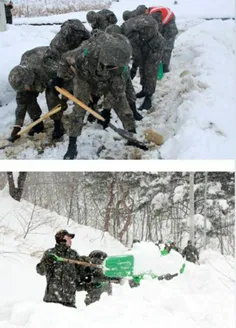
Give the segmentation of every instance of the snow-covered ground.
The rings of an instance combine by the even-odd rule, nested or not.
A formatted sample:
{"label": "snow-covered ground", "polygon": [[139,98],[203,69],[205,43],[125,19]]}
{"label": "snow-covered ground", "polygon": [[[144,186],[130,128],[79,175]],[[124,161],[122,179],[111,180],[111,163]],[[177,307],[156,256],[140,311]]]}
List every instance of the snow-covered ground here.
{"label": "snow-covered ground", "polygon": [[[234,17],[234,1],[229,0],[207,1],[194,1],[180,0],[178,5],[173,5],[173,1],[165,1],[161,3],[172,8],[176,14],[179,31],[171,63],[171,72],[165,75],[163,79],[157,82],[156,92],[153,98],[154,109],[150,112],[143,110],[144,120],[137,123],[137,131],[139,140],[144,140],[144,130],[151,128],[164,136],[164,143],[161,147],[153,146],[146,152],[125,146],[126,141],[122,139],[109,129],[103,131],[102,127],[96,123],[87,123],[78,142],[78,159],[98,159],[98,152],[101,159],[131,159],[135,158],[150,159],[227,159],[236,158],[236,149],[234,143],[236,136],[235,85],[235,26],[233,20],[216,20],[206,21],[203,17]],[[8,26],[8,31],[0,34],[0,109],[0,146],[4,145],[13,125],[16,105],[15,100],[15,94],[8,82],[9,70],[19,63],[21,56],[25,51],[38,46],[48,45],[50,41],[59,30],[60,26],[24,26]],[[47,147],[42,154],[40,145],[48,140],[46,136],[50,136],[53,122],[49,121],[46,125],[48,129],[45,134],[33,137],[23,137],[15,142],[15,146],[0,151],[0,159],[61,159],[66,152],[68,140],[66,134],[63,140],[52,147]],[[62,22],[69,18],[78,18],[85,22],[86,12],[75,13],[45,17],[15,19],[16,24],[47,22]],[[111,8],[122,23],[122,14],[124,10],[134,8],[140,3],[136,0],[128,1],[113,2]],[[44,95],[39,95],[39,102],[44,112],[47,112]],[[140,91],[139,77],[135,77],[134,82],[135,90]],[[112,122],[121,127],[121,123],[113,112]],[[151,5],[152,1],[145,1],[145,5]],[[25,124],[31,123],[27,116]],[[66,117],[71,109],[64,113]],[[138,107],[141,101],[137,101]],[[103,144],[105,149],[101,150]]]}
{"label": "snow-covered ground", "polygon": [[[97,328],[112,327],[116,328],[134,326],[154,328],[161,326],[172,328],[177,327],[206,328],[235,328],[234,315],[234,259],[230,256],[224,257],[210,249],[200,254],[200,266],[187,263],[185,272],[169,281],[152,280],[148,277],[141,281],[140,287],[131,289],[126,281],[123,285],[113,285],[113,296],[102,295],[101,300],[87,307],[84,304],[85,292],[77,292],[77,309],[70,309],[57,304],[42,303],[46,282],[44,277],[37,275],[35,267],[41,256],[43,251],[54,245],[53,235],[58,228],[66,228],[70,231],[76,233],[72,246],[81,254],[87,255],[92,249],[102,249],[110,255],[132,253],[137,261],[136,269],[141,271],[145,270],[155,270],[153,263],[158,248],[152,243],[135,244],[133,250],[129,251],[117,241],[109,235],[102,236],[102,232],[88,227],[80,226],[75,223],[66,225],[66,219],[48,211],[37,208],[30,230],[25,239],[23,238],[25,230],[28,225],[33,206],[25,202],[19,203],[10,198],[6,190],[0,193],[0,291],[0,328],[50,328],[79,327],[83,328],[96,325]],[[38,225],[43,217],[45,221],[42,226]]]}

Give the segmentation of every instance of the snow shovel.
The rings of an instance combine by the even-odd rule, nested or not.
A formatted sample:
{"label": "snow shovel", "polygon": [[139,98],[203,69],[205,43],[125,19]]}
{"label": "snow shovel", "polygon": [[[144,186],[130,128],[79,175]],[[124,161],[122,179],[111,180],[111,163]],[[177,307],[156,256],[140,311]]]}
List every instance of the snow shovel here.
{"label": "snow shovel", "polygon": [[79,261],[71,259],[62,258],[56,255],[57,254],[52,254],[58,262],[64,262],[93,267],[102,269],[104,273],[107,277],[114,278],[121,278],[129,276],[131,276],[133,272],[134,258],[132,255],[128,255],[114,256],[107,257],[102,265],[92,264],[87,262]]}
{"label": "snow shovel", "polygon": [[19,131],[17,135],[20,136],[25,133],[29,131],[32,128],[49,117],[53,115],[61,110],[61,105],[57,104],[59,105],[56,106],[51,110],[47,113],[42,116],[37,120],[33,122],[26,127],[20,131]]}
{"label": "snow shovel", "polygon": [[[55,87],[58,92],[74,102],[83,108],[90,113],[99,120],[104,122],[105,120],[102,116],[89,107],[71,94],[66,90],[64,88],[60,88],[56,86],[57,87]],[[129,132],[123,129],[118,128],[111,123],[109,123],[108,126],[122,137],[126,139],[132,143],[135,146],[143,150],[148,150],[148,147],[143,143],[134,138],[132,134]]]}
{"label": "snow shovel", "polygon": [[[16,134],[19,136],[20,136],[27,132],[33,127],[40,123],[42,121],[53,115],[61,110],[61,105],[57,105],[51,110],[47,113],[42,116],[37,120],[33,122],[23,129]],[[0,150],[2,150],[8,147],[13,145],[12,141],[11,143],[10,141],[9,143],[1,147],[0,146]]]}

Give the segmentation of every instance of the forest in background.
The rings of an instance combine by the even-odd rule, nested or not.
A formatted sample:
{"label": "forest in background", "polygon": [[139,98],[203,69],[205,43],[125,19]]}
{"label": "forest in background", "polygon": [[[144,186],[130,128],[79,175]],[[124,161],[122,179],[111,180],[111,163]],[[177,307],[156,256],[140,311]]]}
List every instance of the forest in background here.
{"label": "forest in background", "polygon": [[[235,202],[234,189],[234,173],[228,172],[210,172],[206,173],[200,172],[191,173],[175,172],[163,172],[157,173],[147,172],[38,172],[31,172],[27,173],[21,173],[23,177],[23,184],[20,188],[18,200],[14,195],[14,188],[10,188],[10,194],[19,201],[21,197],[35,205],[48,209],[68,218],[82,225],[90,226],[107,232],[126,245],[131,245],[133,237],[144,241],[173,240],[182,248],[186,245],[186,241],[191,237],[191,232],[194,233],[194,241],[199,249],[203,248],[205,239],[208,247],[219,250],[223,254],[234,254],[234,226],[235,222],[234,211]],[[14,181],[12,172],[0,174],[0,187],[3,188],[9,178],[10,186]]]}

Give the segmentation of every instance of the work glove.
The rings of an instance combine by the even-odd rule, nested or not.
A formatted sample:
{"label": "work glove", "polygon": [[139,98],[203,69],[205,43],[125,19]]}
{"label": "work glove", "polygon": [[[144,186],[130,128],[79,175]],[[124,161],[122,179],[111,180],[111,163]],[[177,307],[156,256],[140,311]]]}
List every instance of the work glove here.
{"label": "work glove", "polygon": [[102,121],[98,120],[98,123],[102,125],[104,130],[105,129],[108,127],[108,126],[110,122],[111,116],[111,110],[109,109],[103,109],[101,113],[100,112],[101,116],[106,120],[104,121]]}
{"label": "work glove", "polygon": [[51,80],[49,84],[50,89],[51,88],[55,88],[57,86],[61,88],[63,83],[63,79],[57,76],[57,77]]}
{"label": "work glove", "polygon": [[132,67],[130,71],[130,76],[132,80],[133,80],[136,75],[137,71],[137,68],[136,68],[132,66]]}
{"label": "work glove", "polygon": [[11,131],[11,136],[7,139],[8,141],[13,143],[14,141],[20,138],[21,137],[17,135],[18,133],[21,129],[22,128],[18,125],[15,125],[13,128],[12,133]]}
{"label": "work glove", "polygon": [[47,266],[51,266],[55,264],[56,262],[57,264],[57,262],[54,256],[50,254],[46,256],[44,260],[44,262]]}

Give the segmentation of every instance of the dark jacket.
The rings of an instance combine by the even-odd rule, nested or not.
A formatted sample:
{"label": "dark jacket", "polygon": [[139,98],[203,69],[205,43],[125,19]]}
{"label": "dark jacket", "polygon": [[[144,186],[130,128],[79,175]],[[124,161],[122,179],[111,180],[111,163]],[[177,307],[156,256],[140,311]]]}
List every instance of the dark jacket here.
{"label": "dark jacket", "polygon": [[199,254],[195,246],[191,245],[189,245],[185,247],[182,254],[183,257],[186,257],[186,260],[193,263],[196,263],[197,260],[199,260]]}
{"label": "dark jacket", "polygon": [[54,248],[49,249],[45,252],[41,261],[37,264],[36,269],[37,273],[41,275],[45,275],[47,283],[44,298],[43,300],[46,302],[51,302],[58,303],[69,306],[75,307],[76,299],[75,300],[76,291],[80,291],[84,289],[84,285],[82,282],[83,278],[81,275],[81,266],[74,264],[54,261],[52,254],[56,254],[58,256],[69,259],[80,260],[78,253],[74,250],[64,245],[56,244]]}

